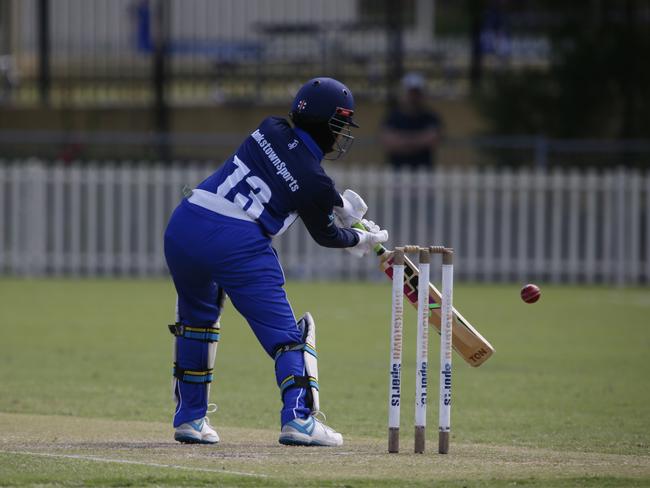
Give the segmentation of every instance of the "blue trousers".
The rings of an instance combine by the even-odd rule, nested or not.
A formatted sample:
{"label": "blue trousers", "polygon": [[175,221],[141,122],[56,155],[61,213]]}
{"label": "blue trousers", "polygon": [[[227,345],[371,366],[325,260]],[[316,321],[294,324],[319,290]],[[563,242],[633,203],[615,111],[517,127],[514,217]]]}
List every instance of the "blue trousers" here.
{"label": "blue trousers", "polygon": [[[165,256],[178,295],[177,320],[184,325],[199,327],[212,326],[218,319],[221,311],[217,302],[219,287],[224,290],[237,310],[244,316],[266,353],[272,357],[279,346],[301,343],[302,337],[284,289],[284,274],[270,240],[257,224],[220,215],[183,200],[171,216],[164,236]],[[174,417],[174,426],[204,417],[207,409],[206,385],[178,381],[176,388],[177,407]],[[195,340],[176,337],[176,362],[181,369],[205,370],[208,360],[208,343]],[[307,418],[311,410],[306,404],[306,390],[301,388],[291,388],[284,391],[281,425],[295,418]],[[280,355],[275,364],[277,385],[290,375],[303,376],[305,371],[302,351],[289,351]],[[219,372],[214,371],[214,380],[218,382]]]}

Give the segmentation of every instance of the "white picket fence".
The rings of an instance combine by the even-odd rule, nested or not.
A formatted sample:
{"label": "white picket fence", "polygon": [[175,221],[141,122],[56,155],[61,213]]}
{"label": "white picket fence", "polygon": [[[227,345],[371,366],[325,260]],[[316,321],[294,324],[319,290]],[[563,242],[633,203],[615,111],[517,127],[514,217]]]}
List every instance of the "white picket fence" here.
{"label": "white picket fence", "polygon": [[[600,171],[557,170],[547,171],[497,169],[395,173],[388,170],[350,169],[343,163],[327,167],[340,189],[353,188],[367,199],[369,216],[391,232],[390,244],[442,244],[456,248],[457,278],[472,281],[531,281],[632,284],[650,284],[650,173],[626,169]],[[215,168],[211,163],[177,163],[170,165],[139,162],[65,164],[34,160],[0,161],[0,275],[37,276],[158,276],[167,273],[161,241],[168,217],[181,198],[183,185],[195,186]],[[374,258],[357,259],[342,250],[321,248],[313,242],[299,221],[275,242],[288,277],[296,279],[381,279]]]}

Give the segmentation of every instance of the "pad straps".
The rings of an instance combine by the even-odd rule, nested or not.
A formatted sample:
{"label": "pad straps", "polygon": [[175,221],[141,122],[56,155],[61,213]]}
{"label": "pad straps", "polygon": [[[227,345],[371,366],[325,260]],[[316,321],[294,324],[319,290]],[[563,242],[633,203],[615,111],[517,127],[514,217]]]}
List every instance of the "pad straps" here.
{"label": "pad straps", "polygon": [[[281,395],[283,395],[284,391],[290,388],[304,388],[308,389],[313,386],[318,391],[319,387],[317,378],[310,376],[306,376],[288,375],[280,384]],[[304,351],[311,355],[317,359],[317,353],[315,348],[311,345],[307,343],[300,343],[296,344],[290,344],[278,347],[274,355],[275,362],[284,353],[290,351]]]}
{"label": "pad straps", "polygon": [[168,325],[170,332],[177,337],[183,337],[187,339],[197,340],[210,343],[219,341],[220,335],[220,327],[217,321],[214,327],[198,327],[190,326],[178,323]]}
{"label": "pad straps", "polygon": [[318,382],[316,378],[309,376],[303,376],[289,375],[280,383],[281,394],[283,394],[287,389],[292,388],[305,388],[305,389],[313,387],[317,390],[319,389]]}
{"label": "pad straps", "polygon": [[[182,324],[178,322],[167,326],[174,336],[192,340],[210,343],[215,343],[219,341],[220,335],[220,327],[218,322],[212,327],[196,327]],[[211,383],[213,379],[213,369],[209,368],[202,370],[191,370],[180,368],[177,362],[174,362],[173,372],[173,376],[182,381],[189,383],[202,384]]]}
{"label": "pad straps", "polygon": [[317,353],[315,347],[307,343],[300,343],[298,344],[291,344],[279,347],[276,351],[274,355],[274,359],[276,362],[280,355],[286,352],[291,351],[304,351],[308,353],[317,359],[318,358]]}
{"label": "pad straps", "polygon": [[180,368],[175,362],[173,370],[173,376],[180,380],[184,382],[191,383],[199,384],[204,383],[211,383],[213,378],[213,369],[209,369],[202,371],[187,370]]}

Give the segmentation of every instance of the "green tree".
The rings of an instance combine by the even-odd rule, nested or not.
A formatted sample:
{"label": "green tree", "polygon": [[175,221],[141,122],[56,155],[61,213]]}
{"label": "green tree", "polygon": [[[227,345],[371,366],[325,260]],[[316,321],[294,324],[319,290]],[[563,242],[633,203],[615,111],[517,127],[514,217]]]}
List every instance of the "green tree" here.
{"label": "green tree", "polygon": [[650,138],[650,1],[644,0],[566,2],[557,0],[538,0],[533,7],[540,15],[539,33],[547,36],[551,43],[552,51],[549,65],[545,68],[517,70],[502,70],[492,74],[486,72],[481,83],[474,92],[474,98],[482,112],[490,122],[492,130],[500,134],[541,134],[549,137],[631,139]]}

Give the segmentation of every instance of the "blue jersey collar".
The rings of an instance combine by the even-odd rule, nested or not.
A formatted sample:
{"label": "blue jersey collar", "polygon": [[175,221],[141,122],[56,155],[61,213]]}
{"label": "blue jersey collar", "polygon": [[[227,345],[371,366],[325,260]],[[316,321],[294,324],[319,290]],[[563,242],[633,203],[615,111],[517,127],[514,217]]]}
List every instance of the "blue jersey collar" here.
{"label": "blue jersey collar", "polygon": [[319,161],[323,159],[324,154],[320,148],[309,134],[305,131],[297,127],[294,127],[294,130],[301,140],[314,155]]}

